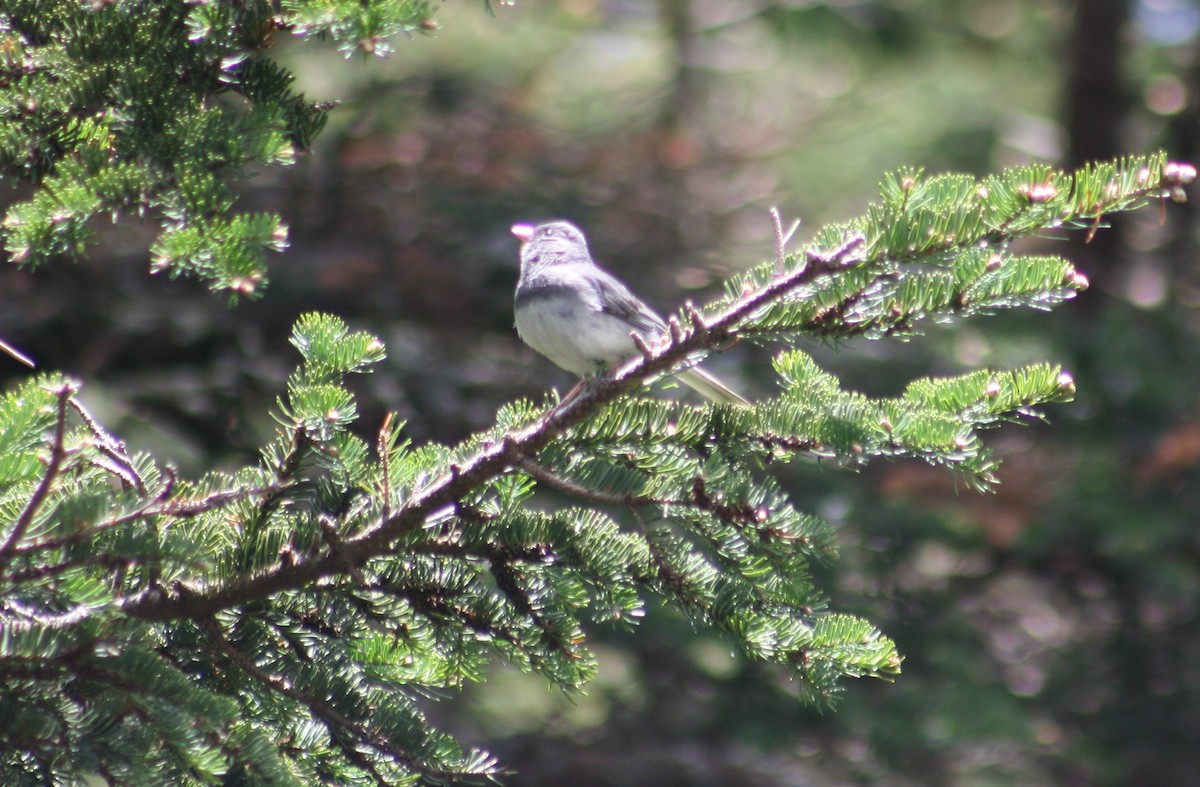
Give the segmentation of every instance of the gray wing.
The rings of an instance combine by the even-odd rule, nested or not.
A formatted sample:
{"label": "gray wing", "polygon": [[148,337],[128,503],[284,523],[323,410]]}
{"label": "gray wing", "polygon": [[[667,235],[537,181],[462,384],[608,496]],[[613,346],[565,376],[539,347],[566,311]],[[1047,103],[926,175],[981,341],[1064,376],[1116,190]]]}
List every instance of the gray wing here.
{"label": "gray wing", "polygon": [[589,280],[600,306],[600,311],[614,316],[629,324],[632,329],[649,336],[661,335],[666,329],[666,323],[645,304],[635,296],[618,280],[604,271],[594,268]]}

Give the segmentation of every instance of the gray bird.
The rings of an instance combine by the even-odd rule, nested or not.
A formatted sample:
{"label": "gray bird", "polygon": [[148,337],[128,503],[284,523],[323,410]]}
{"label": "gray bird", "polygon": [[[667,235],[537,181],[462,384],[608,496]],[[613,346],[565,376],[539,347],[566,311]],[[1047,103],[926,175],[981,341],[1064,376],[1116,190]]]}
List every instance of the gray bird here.
{"label": "gray bird", "polygon": [[[520,258],[521,268],[515,295],[514,313],[517,332],[525,343],[563,369],[581,377],[592,376],[639,353],[631,334],[636,333],[652,345],[668,332],[667,324],[615,277],[598,267],[592,259],[583,232],[568,222],[556,221],[536,226],[517,224],[511,230],[521,242]],[[677,379],[714,402],[746,405],[747,401],[708,373],[694,367],[675,374]]]}

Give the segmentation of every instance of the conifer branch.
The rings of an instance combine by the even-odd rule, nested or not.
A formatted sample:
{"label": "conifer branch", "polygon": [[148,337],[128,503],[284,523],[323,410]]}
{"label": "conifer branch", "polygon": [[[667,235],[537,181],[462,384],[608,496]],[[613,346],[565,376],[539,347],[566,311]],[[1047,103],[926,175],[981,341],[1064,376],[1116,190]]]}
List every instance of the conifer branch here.
{"label": "conifer branch", "polygon": [[4,608],[15,613],[20,617],[50,629],[66,629],[86,618],[90,609],[82,604],[73,609],[62,612],[50,613],[35,609],[13,598],[9,598],[4,600]]}
{"label": "conifer branch", "polygon": [[[902,396],[878,400],[848,391],[799,349],[774,358],[787,392],[749,407],[687,407],[627,395],[743,337],[791,339],[834,331],[898,331],[931,316],[953,315],[994,302],[1002,307],[1037,303],[1038,294],[1082,285],[1065,260],[1026,257],[1012,269],[961,246],[979,243],[979,223],[960,236],[944,200],[935,219],[878,213],[908,205],[908,192],[864,221],[829,230],[801,254],[787,257],[778,220],[777,258],[734,280],[729,298],[705,312],[686,304],[658,343],[638,341],[638,355],[544,412],[518,401],[497,414],[497,427],[454,448],[397,446],[390,415],[376,434],[375,451],[348,430],[357,408],[344,379],[384,357],[381,343],[327,315],[304,315],[292,337],[303,358],[280,402],[284,426],[254,469],[204,482],[216,491],[188,500],[168,467],[157,485],[140,477],[138,459],[73,401],[74,388],[41,389],[35,405],[21,411],[30,389],[0,403],[28,424],[14,442],[23,448],[7,466],[11,483],[34,487],[0,551],[7,584],[52,587],[51,595],[0,607],[11,652],[0,674],[28,675],[33,654],[46,652],[45,684],[67,673],[98,681],[116,698],[139,692],[157,701],[191,697],[194,710],[216,696],[231,709],[215,722],[205,754],[254,769],[257,756],[303,762],[315,749],[237,749],[220,736],[239,732],[235,706],[267,700],[258,686],[329,728],[337,763],[381,784],[396,773],[436,780],[495,773],[492,762],[447,747],[432,755],[409,734],[432,734],[417,718],[368,716],[359,709],[395,698],[372,680],[436,688],[473,677],[488,650],[570,689],[595,674],[583,629],[585,621],[615,621],[641,613],[643,592],[657,592],[691,618],[724,633],[750,656],[794,668],[808,697],[830,701],[840,677],[893,674],[900,663],[894,644],[865,621],[829,613],[807,569],[834,550],[826,522],[802,512],[756,463],[804,452],[857,462],[883,456],[915,456],[984,479],[991,466],[978,430],[1071,395],[1070,379],[1049,365],[914,381]],[[138,651],[141,642],[165,631],[232,665],[249,680],[216,688],[174,654]],[[98,645],[132,660],[122,676],[145,672],[164,681],[107,680],[105,665],[62,661],[66,652],[95,653]],[[1031,186],[1009,201],[1004,230],[1015,232],[1053,196],[1053,188]],[[548,514],[526,506],[539,485],[580,499],[585,506]],[[216,616],[230,610],[266,633],[265,640],[228,634]],[[85,426],[79,459],[67,448],[66,421],[72,406]],[[604,505],[629,509],[642,532],[628,532],[598,509]],[[172,740],[174,718],[138,719],[163,740]],[[112,620],[124,628],[109,643],[88,628]],[[215,548],[210,561],[197,561],[193,535]],[[640,517],[649,505],[665,522],[648,529]],[[35,684],[25,695],[35,704],[55,690]],[[37,742],[42,745],[73,723],[63,719]],[[1129,189],[1102,206],[1126,209]],[[309,658],[320,666],[301,681]],[[948,189],[938,182],[902,188]],[[69,466],[71,487],[57,490]],[[52,499],[64,516],[46,515]]]}
{"label": "conifer branch", "polygon": [[68,404],[77,390],[77,385],[68,381],[63,381],[55,392],[57,399],[57,410],[49,458],[46,463],[46,469],[41,479],[23,508],[6,540],[0,547],[0,577],[2,577],[27,530],[51,491],[54,483],[62,469],[67,455],[67,451],[64,444]]}
{"label": "conifer branch", "polygon": [[273,496],[289,488],[288,484],[274,483],[247,488],[217,491],[196,500],[168,499],[173,488],[173,473],[155,497],[143,505],[131,511],[109,518],[77,532],[56,538],[43,540],[19,547],[14,551],[18,554],[26,554],[43,551],[55,550],[88,540],[100,533],[137,521],[163,516],[194,517],[241,500]]}
{"label": "conifer branch", "polygon": [[145,557],[125,557],[103,553],[96,553],[77,557],[58,563],[38,566],[9,573],[8,580],[12,585],[59,576],[86,566],[101,566],[114,570],[123,570],[146,561]]}
{"label": "conifer branch", "polygon": [[537,664],[540,656],[515,632],[466,608],[452,604],[448,600],[433,592],[424,592],[417,588],[409,587],[395,587],[385,583],[375,582],[370,585],[371,589],[386,595],[403,599],[415,609],[432,618],[454,620],[475,633],[504,642],[531,664]]}
{"label": "conifer branch", "polygon": [[[852,229],[824,248],[811,247],[797,267],[730,302],[720,312],[684,327],[676,320],[670,321],[669,340],[643,349],[640,355],[585,385],[578,394],[559,403],[534,424],[517,429],[453,466],[452,471],[424,486],[396,510],[356,536],[345,540],[340,549],[283,561],[260,572],[211,585],[182,583],[175,587],[150,589],[123,601],[126,613],[147,620],[205,617],[226,608],[308,584],[344,571],[347,562],[356,566],[390,551],[393,544],[472,492],[518,466],[523,457],[531,457],[602,408],[654,379],[691,362],[694,357],[720,347],[738,336],[744,324],[776,301],[828,274],[849,270],[865,261],[866,235]],[[1129,199],[1164,196],[1164,183],[1148,178],[1124,195]],[[1034,206],[1041,197],[1030,192],[1029,203]],[[1190,175],[1186,171],[1176,179],[1184,180]]]}
{"label": "conifer branch", "polygon": [[618,507],[632,507],[651,504],[666,505],[670,502],[641,496],[612,494],[602,490],[590,489],[571,482],[549,471],[526,456],[518,454],[514,460],[515,466],[539,482],[564,494],[594,503]]}
{"label": "conifer branch", "polygon": [[[225,634],[215,619],[209,618],[202,621],[203,628],[220,653],[238,669],[269,690],[281,695],[306,708],[329,727],[333,739],[338,742],[343,732],[351,734],[361,743],[389,756],[410,771],[432,780],[444,781],[477,774],[446,769],[433,768],[386,736],[382,731],[346,716],[325,699],[318,698],[294,685],[292,681],[266,672],[238,650]],[[348,759],[371,774],[378,784],[385,785],[390,783],[367,758],[350,745],[339,743],[339,747]]]}
{"label": "conifer branch", "polygon": [[[745,408],[650,403],[629,394],[738,341],[905,333],[930,320],[1017,306],[1046,307],[1085,288],[1086,280],[1059,257],[1012,257],[1010,240],[1066,226],[1096,234],[1107,215],[1165,197],[1180,201],[1196,170],[1158,154],[1062,172],[1037,164],[984,179],[903,172],[886,177],[881,198],[862,219],[827,229],[799,254],[786,252],[792,232],[773,209],[774,258],[732,279],[727,298],[703,311],[687,302],[656,343],[634,336],[637,354],[543,412],[524,402],[506,407],[493,430],[455,446],[398,447],[389,414],[371,447],[348,428],[358,410],[344,379],[383,358],[382,343],[322,314],[302,317],[292,339],[304,360],[281,399],[283,429],[254,466],[180,489],[173,470],[131,453],[76,400],[74,382],[32,382],[0,399],[5,529],[0,544],[0,662],[9,776],[28,781],[126,783],[321,780],[452,780],[496,774],[495,764],[430,729],[406,701],[408,689],[449,687],[475,675],[491,652],[571,688],[591,677],[583,623],[637,616],[647,590],[725,634],[749,655],[794,668],[809,696],[829,700],[841,676],[888,675],[900,666],[895,646],[866,621],[830,614],[807,569],[833,549],[827,524],[801,511],[759,463],[803,453],[859,464],[875,457],[916,456],[986,482],[991,466],[978,431],[1071,395],[1070,379],[1048,366],[914,382],[901,396],[879,400],[850,392],[796,351],[775,357],[786,393]],[[266,286],[266,256],[287,246],[287,229],[274,214],[237,213],[232,180],[247,166],[290,166],[320,131],[331,105],[308,102],[265,51],[276,31],[332,38],[343,53],[385,53],[395,36],[431,28],[431,2],[139,3],[15,0],[0,9],[0,93],[8,92],[0,144],[0,168],[32,189],[4,211],[0,239],[13,262],[29,267],[85,252],[98,216],[137,212],[162,228],[149,250],[151,272],[194,276],[236,297],[254,297]],[[551,514],[528,504],[544,487],[584,503]],[[601,511],[604,506],[626,508],[640,527],[629,531]],[[0,353],[31,361],[0,339]]]}

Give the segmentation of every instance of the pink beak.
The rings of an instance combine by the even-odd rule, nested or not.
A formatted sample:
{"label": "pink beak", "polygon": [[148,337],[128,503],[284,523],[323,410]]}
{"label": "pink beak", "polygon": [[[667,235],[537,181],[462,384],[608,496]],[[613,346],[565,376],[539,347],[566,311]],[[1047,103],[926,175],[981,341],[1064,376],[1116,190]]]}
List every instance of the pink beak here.
{"label": "pink beak", "polygon": [[535,229],[534,225],[524,224],[516,224],[511,229],[512,234],[518,238],[522,244],[528,243],[533,237]]}

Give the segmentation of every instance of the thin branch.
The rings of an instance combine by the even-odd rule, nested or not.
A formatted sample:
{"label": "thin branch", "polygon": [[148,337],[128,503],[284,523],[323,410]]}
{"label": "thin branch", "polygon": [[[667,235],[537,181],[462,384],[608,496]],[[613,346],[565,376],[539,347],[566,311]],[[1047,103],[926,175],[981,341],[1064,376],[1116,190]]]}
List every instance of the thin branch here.
{"label": "thin branch", "polygon": [[52,489],[54,482],[61,471],[67,454],[64,444],[68,403],[78,389],[73,383],[65,380],[56,392],[58,399],[58,406],[50,454],[45,473],[15,523],[8,537],[0,548],[0,577],[5,572],[19,543]]}
{"label": "thin branch", "polygon": [[30,357],[17,349],[12,345],[0,338],[0,350],[30,368],[35,368],[36,364]]}
{"label": "thin branch", "polygon": [[260,517],[266,517],[280,504],[280,493],[298,484],[298,476],[305,453],[304,448],[314,446],[313,441],[302,426],[298,426],[293,429],[292,442],[288,452],[276,466],[271,468],[276,479],[277,489],[262,502]]}
{"label": "thin branch", "polygon": [[153,499],[136,509],[101,522],[93,526],[59,538],[43,541],[15,549],[18,554],[52,550],[87,540],[98,533],[135,521],[161,516],[194,517],[233,502],[249,498],[272,496],[287,488],[289,484],[275,483],[240,489],[219,491],[197,500],[165,500],[174,487],[174,472],[168,470],[168,479],[160,491]]}
{"label": "thin branch", "polygon": [[278,481],[258,486],[233,490],[216,492],[198,500],[188,501],[174,500],[165,502],[158,510],[151,510],[142,516],[159,514],[189,517],[200,515],[221,506],[247,498],[260,496],[272,498],[295,486],[295,482]]}
{"label": "thin branch", "polygon": [[[571,647],[572,643],[563,639],[560,632],[541,614],[528,592],[520,583],[521,573],[519,565],[505,555],[493,553],[490,558],[490,570],[498,588],[504,595],[510,605],[531,621],[540,632],[543,640],[547,640],[558,653],[571,660],[580,659],[580,651]],[[540,665],[544,660],[536,651],[526,651],[525,655],[534,666]]]}
{"label": "thin branch", "polygon": [[677,501],[665,501],[643,496],[614,494],[601,490],[590,489],[571,482],[552,473],[524,455],[515,455],[514,465],[542,484],[571,496],[603,505],[626,507],[654,504],[668,505]]}
{"label": "thin branch", "polygon": [[646,358],[652,357],[654,353],[653,349],[646,340],[639,334],[635,332],[631,332],[630,337],[641,354]]}
{"label": "thin branch", "polygon": [[119,477],[127,484],[143,495],[148,494],[144,482],[134,467],[124,442],[116,438],[103,429],[78,399],[72,398],[70,404],[93,435],[95,448],[109,461],[93,462],[99,467]]}
{"label": "thin branch", "polygon": [[800,225],[800,219],[795,219],[787,231],[783,231],[781,216],[777,207],[771,207],[770,212],[773,225],[776,247],[776,262],[775,273],[778,278],[785,274],[786,245]]}
{"label": "thin branch", "polygon": [[655,569],[655,576],[644,578],[648,583],[659,584],[670,592],[666,594],[684,605],[699,608],[707,615],[707,607],[688,590],[680,574],[670,564],[669,560],[653,537],[648,526],[635,509],[631,511],[632,517],[642,531],[644,541],[647,546],[651,561]]}
{"label": "thin branch", "polygon": [[777,207],[771,207],[770,212],[774,231],[776,256],[775,261],[775,273],[776,277],[782,276],[785,271],[785,265],[784,234],[782,224],[781,216]]}
{"label": "thin branch", "polygon": [[377,437],[376,449],[381,465],[382,478],[381,487],[382,504],[381,509],[381,517],[386,520],[391,517],[391,495],[389,437],[395,416],[395,412],[388,412],[379,430]]}
{"label": "thin branch", "polygon": [[[353,731],[356,725],[331,708],[327,708],[324,702],[308,696],[293,688],[290,682],[282,678],[268,674],[243,655],[228,639],[215,620],[211,618],[203,622],[203,628],[227,660],[269,690],[279,693],[305,706],[329,725],[331,736],[336,740],[342,730]],[[341,745],[341,750],[351,762],[371,774],[377,784],[382,786],[388,783],[369,760],[354,746]],[[407,767],[411,760],[400,759]],[[358,735],[362,741],[364,736]]]}
{"label": "thin branch", "polygon": [[3,608],[10,611],[21,617],[33,622],[40,626],[53,629],[66,629],[76,625],[88,617],[93,609],[85,604],[81,604],[67,611],[56,613],[44,613],[29,607],[17,600],[10,598],[4,603]]}
{"label": "thin branch", "polygon": [[127,569],[136,564],[144,565],[147,558],[129,556],[123,557],[105,553],[93,553],[66,561],[48,565],[38,565],[29,569],[14,571],[9,575],[9,581],[14,585],[56,576],[87,565],[102,566],[116,570]]}
{"label": "thin branch", "polygon": [[[452,620],[479,634],[484,635],[490,639],[502,640],[520,654],[532,665],[537,665],[543,662],[542,658],[519,633],[490,619],[463,607],[452,605],[449,599],[437,592],[431,591],[423,592],[417,588],[407,587],[394,587],[376,581],[370,589],[407,601],[417,613],[429,618],[439,618],[443,620]],[[539,631],[546,631],[539,627]],[[487,555],[482,556],[489,559]]]}

